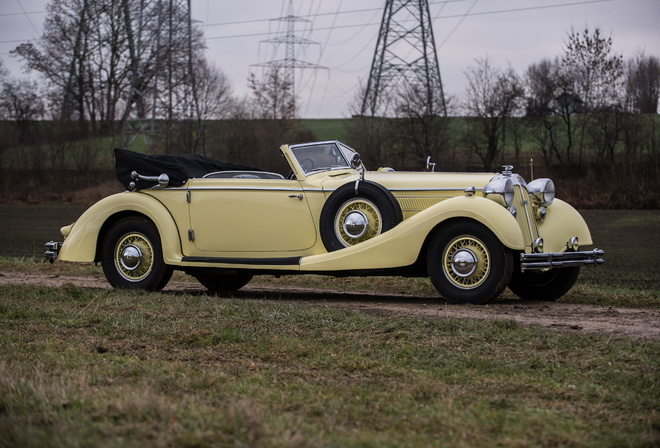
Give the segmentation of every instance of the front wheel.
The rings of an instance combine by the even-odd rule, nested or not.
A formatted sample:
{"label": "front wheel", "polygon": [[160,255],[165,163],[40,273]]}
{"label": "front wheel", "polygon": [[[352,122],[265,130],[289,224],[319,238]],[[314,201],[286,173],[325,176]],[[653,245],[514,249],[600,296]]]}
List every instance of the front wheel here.
{"label": "front wheel", "polygon": [[104,273],[109,283],[115,288],[136,289],[151,291],[161,290],[168,282],[171,277],[173,269],[164,262],[159,234],[154,224],[144,218],[130,217],[119,221],[112,226],[106,235],[102,248],[102,265]]}
{"label": "front wheel", "polygon": [[489,229],[479,223],[471,221],[454,221],[440,228],[431,240],[427,260],[429,276],[438,293],[451,302],[461,304],[485,304],[498,297],[506,287],[512,274],[513,264],[512,254]]}
{"label": "front wheel", "polygon": [[528,300],[555,301],[569,291],[575,283],[578,277],[580,270],[579,266],[555,269],[544,271],[515,272],[512,276],[509,285],[509,289],[520,298]]}

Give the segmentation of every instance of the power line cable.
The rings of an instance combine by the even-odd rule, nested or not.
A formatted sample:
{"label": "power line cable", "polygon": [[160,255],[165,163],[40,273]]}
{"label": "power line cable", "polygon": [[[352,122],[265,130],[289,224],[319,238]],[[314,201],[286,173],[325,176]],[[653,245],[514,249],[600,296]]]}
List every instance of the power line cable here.
{"label": "power line cable", "polygon": [[30,17],[26,12],[21,2],[21,0],[16,0],[16,2],[19,6],[24,16],[25,16],[36,35],[40,34],[39,33],[39,32],[32,21]]}
{"label": "power line cable", "polygon": [[29,15],[44,14],[48,12],[44,10],[45,11],[32,11],[28,12],[12,13],[2,13],[1,12],[0,17],[12,16],[21,15]]}
{"label": "power line cable", "polygon": [[[498,14],[548,9],[602,3],[615,1],[617,0],[588,0],[585,1],[548,5],[526,7],[487,11],[469,13],[467,17],[474,16],[493,15]],[[268,35],[273,33],[252,33],[250,34],[243,34],[208,37],[207,40],[211,40],[246,37],[252,37]],[[360,24],[336,26],[334,29],[342,29],[371,26],[379,26],[381,23],[369,23],[365,24]],[[452,15],[440,16],[435,19],[440,20],[466,17],[465,14],[454,14]],[[315,28],[315,32],[333,29],[330,27],[325,27],[321,28]],[[225,23],[229,25],[234,23]]]}

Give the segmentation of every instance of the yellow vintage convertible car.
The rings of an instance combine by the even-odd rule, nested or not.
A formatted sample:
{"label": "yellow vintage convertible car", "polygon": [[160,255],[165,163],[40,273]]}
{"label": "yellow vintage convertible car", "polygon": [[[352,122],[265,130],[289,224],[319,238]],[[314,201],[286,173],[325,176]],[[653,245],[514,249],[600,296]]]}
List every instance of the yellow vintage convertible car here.
{"label": "yellow vintage convertible car", "polygon": [[428,276],[441,296],[454,303],[487,304],[507,287],[524,299],[556,300],[574,285],[582,265],[603,264],[603,250],[582,248],[593,244],[589,229],[577,210],[555,197],[554,183],[549,179],[537,179],[527,183],[507,165],[501,173],[396,172],[387,168],[367,172],[357,152],[336,140],[283,146],[280,150],[291,168],[287,176],[244,166],[222,163],[198,155],[152,156],[116,149],[116,172],[128,191],[107,197],[89,208],[75,223],[62,228],[63,242],[48,242],[47,258],[75,262],[101,262],[106,279],[114,287],[158,291],[167,284],[174,269],[186,271],[211,291],[237,290],[247,284],[255,274],[321,274],[335,276],[366,276],[379,275]]}

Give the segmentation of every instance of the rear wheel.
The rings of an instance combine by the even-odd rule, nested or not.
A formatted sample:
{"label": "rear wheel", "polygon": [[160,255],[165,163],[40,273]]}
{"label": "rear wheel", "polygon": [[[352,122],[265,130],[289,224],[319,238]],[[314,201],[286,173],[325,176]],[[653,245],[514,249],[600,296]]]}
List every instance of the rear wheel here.
{"label": "rear wheel", "polygon": [[479,223],[471,221],[454,221],[440,228],[431,241],[427,258],[429,276],[436,289],[443,297],[452,302],[462,304],[485,304],[498,297],[507,285],[511,276],[513,265],[512,254],[489,229]]}
{"label": "rear wheel", "polygon": [[579,275],[580,270],[579,266],[564,268],[542,271],[514,272],[509,283],[509,289],[515,294],[521,298],[527,300],[531,300],[552,301],[556,300],[568,292],[574,285]]}
{"label": "rear wheel", "polygon": [[157,229],[151,222],[143,218],[131,217],[119,221],[112,226],[106,235],[102,248],[102,264],[104,273],[109,283],[115,288],[138,289],[153,291],[161,290],[168,282],[174,269],[164,263],[160,239]]}

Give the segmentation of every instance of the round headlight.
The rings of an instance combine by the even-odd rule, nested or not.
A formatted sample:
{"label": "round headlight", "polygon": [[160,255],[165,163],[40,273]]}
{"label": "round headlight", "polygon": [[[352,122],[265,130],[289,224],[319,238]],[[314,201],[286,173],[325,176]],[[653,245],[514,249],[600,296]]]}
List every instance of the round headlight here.
{"label": "round headlight", "polygon": [[543,205],[550,205],[554,201],[555,195],[555,185],[551,179],[544,178],[540,178],[533,181],[528,184],[527,188],[530,194]]}
{"label": "round headlight", "polygon": [[514,188],[513,183],[510,178],[506,177],[495,177],[485,186],[484,191],[485,195],[488,196],[494,194],[501,195],[503,201],[506,207],[510,207],[513,203],[514,199]]}
{"label": "round headlight", "polygon": [[510,178],[505,180],[504,185],[504,191],[503,195],[505,203],[509,207],[513,204],[514,198],[514,190],[513,183]]}

